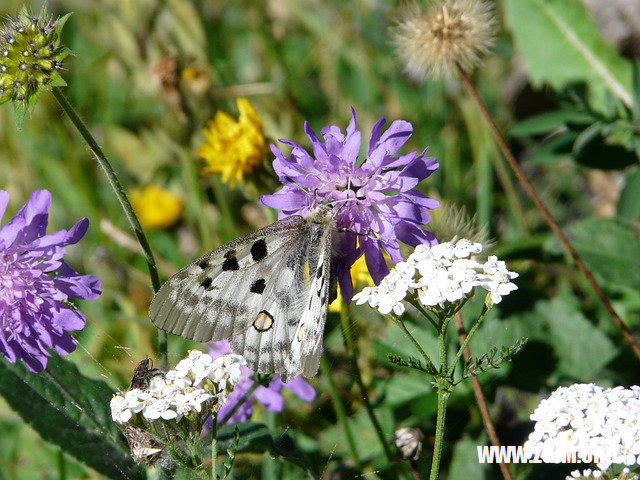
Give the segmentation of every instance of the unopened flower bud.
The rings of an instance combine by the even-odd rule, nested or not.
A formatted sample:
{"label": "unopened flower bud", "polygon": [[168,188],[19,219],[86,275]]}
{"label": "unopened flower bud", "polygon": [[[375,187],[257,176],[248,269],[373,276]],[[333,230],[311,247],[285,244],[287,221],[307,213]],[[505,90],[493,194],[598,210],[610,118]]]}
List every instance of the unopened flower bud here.
{"label": "unopened flower bud", "polygon": [[394,438],[395,444],[404,459],[411,460],[416,460],[419,458],[422,448],[422,441],[424,436],[420,429],[416,428],[400,428],[395,433]]}
{"label": "unopened flower bud", "polygon": [[16,17],[9,17],[5,25],[0,28],[0,104],[11,101],[26,105],[45,90],[61,80],[58,73],[62,68],[62,62],[68,54],[68,50],[60,43],[60,34],[63,26],[69,15],[55,20],[46,14],[46,5],[38,15],[29,15],[24,8]]}

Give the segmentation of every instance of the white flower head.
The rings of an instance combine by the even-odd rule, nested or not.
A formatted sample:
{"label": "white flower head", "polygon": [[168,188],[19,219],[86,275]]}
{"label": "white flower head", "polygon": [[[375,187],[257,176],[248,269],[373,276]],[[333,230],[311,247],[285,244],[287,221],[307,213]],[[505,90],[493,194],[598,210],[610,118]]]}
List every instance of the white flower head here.
{"label": "white flower head", "polygon": [[500,302],[504,296],[517,289],[516,285],[510,281],[518,275],[508,270],[505,263],[492,256],[482,265],[473,256],[482,253],[482,244],[463,238],[455,242],[445,242],[431,247],[427,245],[418,245],[406,262],[400,262],[376,287],[367,287],[353,297],[357,304],[368,303],[371,307],[379,310],[382,314],[394,313],[399,316],[404,312],[405,306],[403,302],[407,295],[415,293],[420,303],[427,307],[444,309],[447,305],[462,301],[472,294],[475,288],[481,286],[487,290],[490,305]]}
{"label": "white flower head", "polygon": [[[602,470],[608,469],[611,464],[636,464],[640,451],[640,391],[637,386],[630,389],[619,387],[607,390],[593,384],[577,384],[569,387],[560,387],[548,398],[541,401],[531,417],[536,423],[533,431],[524,445],[525,454],[539,454],[541,459],[546,462],[563,461],[575,453],[581,459],[594,458],[593,462]],[[596,476],[590,477],[583,472],[577,472],[585,478],[600,478]]]}
{"label": "white flower head", "polygon": [[241,366],[246,364],[246,360],[242,356],[234,354],[228,354],[220,357],[213,361],[211,370],[208,377],[213,383],[217,385],[217,392],[222,393],[223,397],[226,397],[226,392],[231,390],[240,380],[242,375]]}

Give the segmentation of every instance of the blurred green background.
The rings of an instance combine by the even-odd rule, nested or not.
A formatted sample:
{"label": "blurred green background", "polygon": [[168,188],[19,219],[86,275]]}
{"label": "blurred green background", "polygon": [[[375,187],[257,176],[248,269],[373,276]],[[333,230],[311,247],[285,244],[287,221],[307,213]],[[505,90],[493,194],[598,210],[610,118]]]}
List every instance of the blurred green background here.
{"label": "blurred green background", "polygon": [[[441,167],[421,188],[431,196],[466,209],[495,242],[495,252],[520,274],[519,290],[494,309],[471,346],[477,353],[529,336],[529,343],[513,363],[479,377],[504,445],[520,445],[529,431],[528,417],[541,396],[560,385],[586,381],[608,386],[638,383],[638,362],[513,177],[467,93],[457,80],[411,82],[395,58],[389,32],[402,9],[400,2],[377,0],[338,1],[61,0],[48,2],[54,16],[75,12],[63,31],[64,42],[74,53],[65,63],[66,94],[101,143],[127,190],[152,184],[170,190],[184,202],[184,213],[172,228],[147,231],[164,279],[196,256],[274,219],[274,214],[256,206],[258,195],[277,189],[269,151],[263,167],[245,187],[230,188],[214,176],[199,176],[202,164],[194,154],[203,141],[202,130],[218,109],[236,116],[235,98],[246,96],[261,116],[269,142],[285,137],[309,147],[302,127],[306,119],[316,131],[330,123],[346,128],[353,105],[364,139],[379,116],[412,122],[415,131],[404,152],[429,146]],[[637,335],[640,323],[640,178],[638,158],[638,78],[634,87],[634,60],[640,57],[639,8],[629,12],[624,0],[603,4],[574,0],[506,0],[496,5],[501,27],[496,44],[472,78],[533,184],[603,285],[624,320]],[[46,93],[20,132],[16,129],[11,105],[0,106],[0,186],[12,195],[5,222],[36,188],[47,188],[53,196],[50,230],[66,228],[82,216],[91,219],[88,235],[67,254],[74,269],[99,276],[104,288],[99,301],[79,303],[88,325],[78,336],[79,348],[69,357],[86,376],[104,379],[114,390],[128,385],[133,367],[145,355],[155,356],[155,332],[146,316],[151,291],[144,261],[131,245],[127,223],[102,173],[51,95]],[[359,360],[377,413],[390,439],[395,428],[414,425],[425,431],[424,452],[418,468],[428,471],[435,421],[436,396],[423,378],[389,365],[385,355],[392,351],[412,354],[398,329],[366,307],[356,307],[351,322],[361,353]],[[286,411],[268,420],[288,433],[322,478],[353,478],[352,464],[329,397],[326,377],[309,380],[319,393],[312,405],[287,396]],[[0,402],[0,479],[99,478],[96,474],[42,439]],[[499,478],[497,467],[477,464],[476,444],[488,444],[469,384],[465,383],[450,397],[443,477],[472,479]],[[327,354],[358,439],[358,448],[369,478],[393,478],[384,463],[350,370],[335,314],[330,314],[325,335]],[[562,478],[567,466],[513,465],[517,478]],[[262,455],[239,457],[235,470],[237,478],[257,478],[264,470]],[[275,478],[303,478],[303,470],[282,460],[266,460]],[[195,344],[170,336],[170,364]],[[431,351],[436,339],[426,325],[414,324],[416,334]],[[23,2],[3,0],[0,14],[16,14]],[[447,216],[437,218],[438,232],[447,232]],[[466,309],[477,313],[483,299],[474,299]],[[264,412],[257,408],[254,419],[265,420]]]}

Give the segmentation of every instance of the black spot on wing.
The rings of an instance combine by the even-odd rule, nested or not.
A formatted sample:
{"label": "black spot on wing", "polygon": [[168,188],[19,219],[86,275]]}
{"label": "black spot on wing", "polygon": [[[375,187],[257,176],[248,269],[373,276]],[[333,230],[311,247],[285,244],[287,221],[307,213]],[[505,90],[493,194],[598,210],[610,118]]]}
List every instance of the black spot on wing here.
{"label": "black spot on wing", "polygon": [[222,265],[222,270],[224,271],[228,271],[239,270],[239,265],[237,259],[234,254],[234,256],[230,256],[226,258]]}
{"label": "black spot on wing", "polygon": [[198,265],[202,270],[205,270],[209,265],[207,260],[202,260],[204,261],[199,262]]}
{"label": "black spot on wing", "polygon": [[250,290],[252,293],[261,294],[263,293],[266,283],[264,278],[256,280],[252,285],[251,284]]}
{"label": "black spot on wing", "polygon": [[260,239],[253,243],[251,247],[251,252],[252,258],[255,262],[263,260],[266,257],[268,253],[266,241],[264,239]]}
{"label": "black spot on wing", "polygon": [[210,288],[212,285],[213,281],[211,278],[207,277],[200,285],[202,287],[206,290]]}
{"label": "black spot on wing", "polygon": [[234,249],[232,249],[228,251],[224,254],[224,257],[225,259],[233,257],[237,256],[236,255],[236,250]]}

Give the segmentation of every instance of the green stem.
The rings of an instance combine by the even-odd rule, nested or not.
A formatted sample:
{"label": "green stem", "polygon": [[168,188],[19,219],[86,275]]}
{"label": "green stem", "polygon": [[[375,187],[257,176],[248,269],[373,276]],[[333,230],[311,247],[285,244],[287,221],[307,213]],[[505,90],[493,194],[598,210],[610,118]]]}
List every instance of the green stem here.
{"label": "green stem", "polygon": [[354,464],[357,471],[361,471],[362,469],[360,460],[357,452],[356,445],[347,417],[346,410],[343,403],[336,385],[333,379],[332,372],[325,355],[321,355],[320,367],[323,377],[326,378],[328,383],[330,396],[331,396],[337,418],[341,426]]}
{"label": "green stem", "polygon": [[212,428],[211,451],[211,480],[217,480],[217,412],[211,415],[212,421]]}
{"label": "green stem", "polygon": [[467,334],[466,338],[458,351],[454,360],[447,374],[451,379],[455,372],[456,367],[464,353],[465,350],[470,341],[471,338],[477,329],[488,312],[489,308],[484,304],[483,310],[474,324]]}
{"label": "green stem", "polygon": [[430,323],[438,330],[440,329],[440,325],[438,321],[434,319],[433,315],[429,312],[414,298],[410,296],[406,300],[412,305],[429,320]]}
{"label": "green stem", "polygon": [[[58,86],[51,91],[58,102],[89,147],[106,176],[142,249],[148,268],[153,289],[156,293],[160,288],[161,284],[157,268],[150,245],[135,213],[117,176],[101,148],[75,110]],[[158,330],[158,346],[161,368],[167,368],[167,337],[164,331]]]}
{"label": "green stem", "polygon": [[438,391],[437,417],[436,426],[435,439],[431,470],[429,480],[437,480],[439,472],[439,467],[442,453],[443,443],[446,408],[447,401],[449,394],[443,387],[439,386]]}
{"label": "green stem", "polygon": [[422,348],[418,341],[415,338],[409,331],[401,318],[397,316],[392,314],[391,316],[395,323],[402,329],[405,334],[411,341],[422,356],[427,364],[427,366],[432,368],[435,372],[436,369],[432,361],[426,352]]}
{"label": "green stem", "polygon": [[380,443],[389,463],[393,463],[393,454],[380,424],[376,416],[373,408],[371,404],[367,388],[364,384],[359,366],[357,360],[357,351],[355,343],[350,333],[349,316],[349,308],[346,302],[342,302],[342,306],[340,314],[341,325],[341,329],[345,344],[351,364],[355,374],[355,378],[361,393],[367,413],[378,437]]}
{"label": "green stem", "polygon": [[254,380],[254,382],[251,386],[229,412],[225,416],[220,423],[224,426],[249,398],[253,392],[262,384],[259,382]]}
{"label": "green stem", "polygon": [[[264,455],[261,468],[261,480],[275,480],[279,478],[277,470],[278,465],[277,464],[275,458],[270,455]],[[267,411],[265,414],[265,423],[270,431],[275,431],[276,427],[276,413]]]}
{"label": "green stem", "polygon": [[443,323],[443,328],[439,333],[438,340],[439,348],[440,374],[437,379],[437,389],[438,391],[436,428],[433,455],[430,476],[430,480],[437,480],[439,472],[439,467],[442,453],[447,400],[450,392],[450,381],[444,374],[447,370],[447,354],[446,327],[449,322],[445,320]]}
{"label": "green stem", "polygon": [[58,476],[59,480],[67,480],[66,462],[63,451],[62,450],[58,450],[57,458]]}

